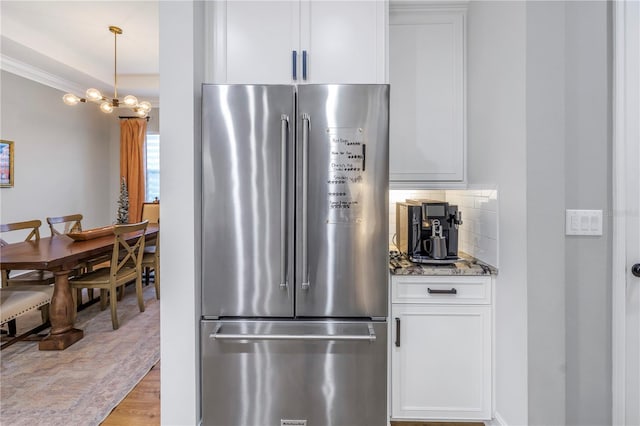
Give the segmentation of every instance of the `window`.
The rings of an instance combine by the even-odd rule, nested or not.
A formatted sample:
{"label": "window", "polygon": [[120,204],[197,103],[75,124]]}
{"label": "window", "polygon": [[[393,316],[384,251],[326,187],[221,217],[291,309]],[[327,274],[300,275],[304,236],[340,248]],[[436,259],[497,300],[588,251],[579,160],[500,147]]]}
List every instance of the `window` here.
{"label": "window", "polygon": [[147,134],[145,148],[145,200],[151,202],[160,197],[160,170],[159,147],[159,134]]}

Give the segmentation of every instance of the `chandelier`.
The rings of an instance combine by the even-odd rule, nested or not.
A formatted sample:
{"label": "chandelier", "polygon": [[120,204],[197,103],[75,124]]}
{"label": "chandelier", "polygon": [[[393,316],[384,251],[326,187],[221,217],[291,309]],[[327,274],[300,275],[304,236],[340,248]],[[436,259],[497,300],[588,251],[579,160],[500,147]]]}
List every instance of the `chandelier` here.
{"label": "chandelier", "polygon": [[114,108],[120,108],[124,107],[133,110],[138,117],[145,118],[151,109],[151,105],[148,101],[139,102],[135,96],[131,95],[125,96],[121,102],[118,98],[117,87],[117,36],[123,33],[121,28],[114,26],[109,26],[109,31],[114,34],[114,98],[105,97],[100,91],[94,88],[90,88],[85,92],[86,98],[82,98],[70,93],[64,94],[63,99],[64,103],[72,106],[82,102],[92,101],[100,105],[100,110],[106,113],[111,113]]}

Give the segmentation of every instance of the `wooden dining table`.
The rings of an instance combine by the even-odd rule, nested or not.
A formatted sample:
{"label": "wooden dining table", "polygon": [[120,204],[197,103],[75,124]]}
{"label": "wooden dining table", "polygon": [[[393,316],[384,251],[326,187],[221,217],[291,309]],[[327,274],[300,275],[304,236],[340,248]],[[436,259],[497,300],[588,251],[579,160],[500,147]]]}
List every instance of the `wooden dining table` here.
{"label": "wooden dining table", "polygon": [[[54,289],[49,311],[51,327],[49,335],[39,342],[39,350],[63,350],[83,338],[83,331],[74,327],[76,309],[74,305],[69,280],[69,274],[83,262],[112,253],[114,245],[115,238],[113,234],[92,239],[76,241],[66,235],[58,235],[42,238],[37,241],[31,241],[9,244],[0,248],[0,269],[7,270],[42,270],[51,271],[55,277]],[[155,224],[149,224],[145,232],[146,241],[155,240],[159,231],[159,226]],[[133,240],[139,233],[126,234],[128,240]]]}

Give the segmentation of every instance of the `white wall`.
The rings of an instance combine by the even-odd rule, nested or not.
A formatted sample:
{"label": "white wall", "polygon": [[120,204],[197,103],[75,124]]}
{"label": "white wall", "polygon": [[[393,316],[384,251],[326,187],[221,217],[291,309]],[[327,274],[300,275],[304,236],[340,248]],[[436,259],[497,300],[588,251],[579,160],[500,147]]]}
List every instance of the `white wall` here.
{"label": "white wall", "polygon": [[161,300],[161,356],[162,360],[161,381],[161,420],[163,425],[193,425],[199,422],[199,327],[200,305],[199,282],[199,265],[196,254],[198,244],[200,200],[199,170],[196,166],[199,162],[200,97],[204,54],[202,48],[203,38],[203,3],[188,1],[162,1],[159,6],[160,24],[160,96],[163,105],[160,112],[160,157],[162,174],[161,199],[162,235],[163,255],[161,261],[163,292]]}
{"label": "white wall", "polygon": [[612,194],[611,169],[611,67],[612,59],[611,36],[611,4],[603,1],[566,1],[566,114],[565,179],[566,207],[570,209],[600,209],[604,210],[603,237],[566,236],[565,256],[566,268],[566,371],[567,424],[580,426],[612,424],[611,379],[612,375],[611,354],[611,219]]}
{"label": "white wall", "polygon": [[495,300],[496,344],[496,376],[495,403],[497,415],[508,425],[526,425],[528,420],[527,343],[527,259],[526,240],[527,236],[526,181],[526,111],[525,107],[526,59],[526,4],[522,2],[495,2],[473,1],[469,3],[468,24],[468,177],[471,184],[497,188],[499,193],[498,208],[500,215],[498,238],[500,254]]}
{"label": "white wall", "polygon": [[[468,79],[469,91],[469,182],[477,185],[498,184],[500,220],[499,228],[500,271],[496,288],[496,413],[504,423],[512,425],[531,424],[611,424],[611,346],[610,275],[611,137],[610,108],[611,18],[608,3],[603,1],[538,2],[495,2],[475,1],[470,3]],[[564,237],[564,208],[604,210],[604,235],[600,237]]]}
{"label": "white wall", "polygon": [[[117,206],[111,204],[110,183],[110,128],[113,117],[105,115],[92,105],[66,106],[62,101],[62,92],[4,71],[0,74],[1,102],[0,138],[15,141],[15,177],[14,188],[0,188],[0,221],[4,223],[24,220],[39,219],[44,223],[40,231],[42,236],[49,236],[45,217],[79,213],[84,215],[83,225],[86,229],[111,224],[115,219]],[[6,240],[13,242],[8,233]]]}
{"label": "white wall", "polygon": [[527,2],[527,67],[526,71],[527,151],[527,242],[528,364],[528,394],[529,425],[556,425],[565,424],[565,337],[565,298],[564,223],[565,189],[562,183],[565,178],[565,30],[565,2]]}

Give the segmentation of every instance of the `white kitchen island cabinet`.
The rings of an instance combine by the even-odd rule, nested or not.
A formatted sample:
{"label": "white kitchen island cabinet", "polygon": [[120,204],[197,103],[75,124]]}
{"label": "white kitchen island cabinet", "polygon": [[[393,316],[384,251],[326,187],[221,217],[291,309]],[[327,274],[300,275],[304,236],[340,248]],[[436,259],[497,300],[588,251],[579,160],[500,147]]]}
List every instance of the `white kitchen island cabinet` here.
{"label": "white kitchen island cabinet", "polygon": [[453,8],[453,3],[423,5],[411,2],[400,2],[391,6],[389,18],[389,80],[392,88],[390,96],[390,179],[392,188],[414,188],[418,186],[433,187],[440,185],[463,186],[466,180],[466,6],[464,2]]}
{"label": "white kitchen island cabinet", "polygon": [[213,34],[213,79],[215,83],[243,84],[370,83],[386,83],[386,41],[388,13],[386,1],[316,1],[302,0],[298,1],[218,1],[212,4]]}
{"label": "white kitchen island cabinet", "polygon": [[490,420],[492,416],[492,338],[491,276],[391,276],[392,289],[391,328],[390,340],[391,350],[391,416],[393,420]]}

